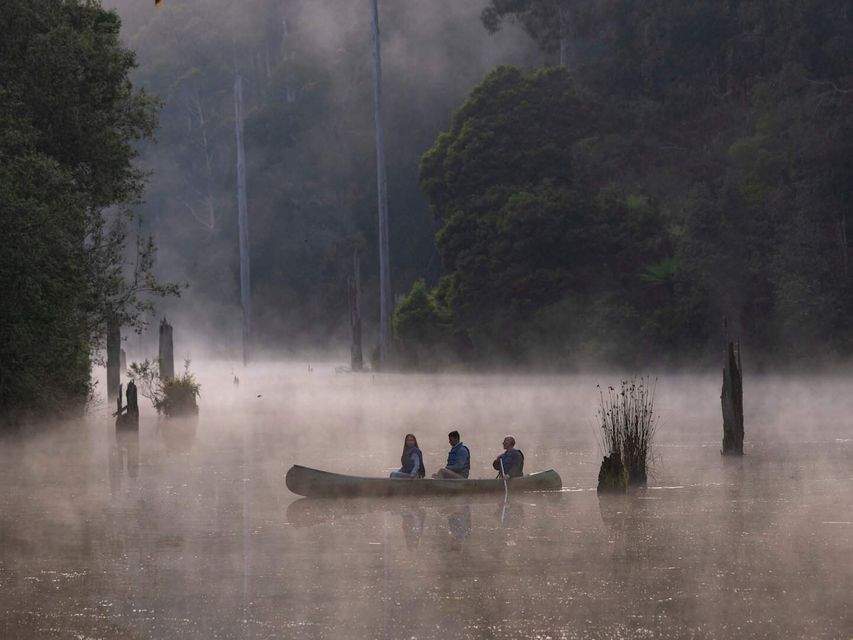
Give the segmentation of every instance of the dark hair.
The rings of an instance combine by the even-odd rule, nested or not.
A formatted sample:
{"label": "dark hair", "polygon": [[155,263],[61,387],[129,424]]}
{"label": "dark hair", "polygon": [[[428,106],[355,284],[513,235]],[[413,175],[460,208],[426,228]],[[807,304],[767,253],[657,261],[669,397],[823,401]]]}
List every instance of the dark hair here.
{"label": "dark hair", "polygon": [[405,435],[404,440],[404,452],[406,447],[405,443],[406,441],[409,437],[412,437],[414,441],[414,446],[419,448],[416,437],[414,434],[409,433]]}
{"label": "dark hair", "polygon": [[[406,440],[410,437],[412,437],[414,441],[414,445],[412,448],[419,448],[416,437],[415,435],[410,433],[404,437],[404,443],[402,452],[401,457],[401,466],[405,467],[407,462],[407,458],[409,457],[411,449],[406,446]],[[423,462],[421,458],[420,466],[423,467]],[[424,477],[423,476],[419,474],[420,477]]]}
{"label": "dark hair", "polygon": [[456,430],[452,430],[454,431],[449,432],[448,437],[450,438],[457,439],[461,439],[460,436],[459,432]]}

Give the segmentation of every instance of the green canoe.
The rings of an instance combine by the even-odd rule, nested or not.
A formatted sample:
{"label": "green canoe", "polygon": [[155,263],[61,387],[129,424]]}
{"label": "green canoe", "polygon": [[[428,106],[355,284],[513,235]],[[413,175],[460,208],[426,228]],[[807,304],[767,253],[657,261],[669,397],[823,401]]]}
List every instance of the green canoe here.
{"label": "green canoe", "polygon": [[[337,497],[360,496],[376,497],[393,496],[442,495],[461,495],[499,493],[504,492],[504,482],[500,479],[417,479],[413,480],[403,479],[359,477],[326,472],[294,464],[288,471],[285,479],[288,489],[296,494],[308,497]],[[510,493],[557,490],[562,488],[562,480],[555,470],[548,470],[517,478],[509,479],[508,484]]]}

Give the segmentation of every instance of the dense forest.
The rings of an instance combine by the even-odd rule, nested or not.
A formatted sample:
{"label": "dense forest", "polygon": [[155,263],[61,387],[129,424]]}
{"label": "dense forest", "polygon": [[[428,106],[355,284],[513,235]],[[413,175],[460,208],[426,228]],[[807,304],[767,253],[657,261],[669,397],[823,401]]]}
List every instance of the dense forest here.
{"label": "dense forest", "polygon": [[[724,317],[754,353],[773,358],[850,353],[851,342],[848,220],[850,185],[850,86],[851,16],[842,2],[585,2],[581,0],[485,0],[481,3],[384,3],[381,14],[391,210],[392,283],[401,306],[395,317],[397,351],[403,365],[429,367],[461,362],[554,365],[688,361],[717,352]],[[165,99],[157,144],[145,147],[144,160],[153,173],[144,216],[159,239],[168,276],[190,282],[192,326],[233,346],[239,321],[234,193],[233,78],[239,72],[247,86],[246,118],[255,340],[266,349],[325,348],[348,341],[346,285],[353,247],[360,248],[368,331],[376,326],[376,210],[368,3],[259,0],[240,4],[186,0],[157,13],[137,3],[119,3],[126,41],[139,55],[138,83]]]}
{"label": "dense forest", "polygon": [[[850,227],[853,28],[849,3],[833,0],[731,1],[545,0],[407,1],[381,3],[383,83],[390,202],[394,345],[399,366],[431,369],[449,366],[547,366],[675,364],[716,361],[723,318],[758,361],[797,361],[801,356],[846,357],[853,351]],[[369,3],[338,0],[167,0],[158,7],[134,0],[81,0],[7,1],[0,12],[0,206],[3,225],[0,411],[56,407],[91,392],[90,360],[97,357],[108,320],[141,330],[154,318],[152,299],[169,293],[158,307],[220,355],[236,355],[240,324],[235,152],[235,80],[243,86],[254,341],[260,354],[343,349],[348,341],[347,284],[354,250],[360,251],[367,346],[375,343],[378,304],[375,164],[371,88]]]}
{"label": "dense forest", "polygon": [[853,343],[853,281],[850,274],[850,229],[853,37],[850,4],[821,0],[798,2],[614,2],[494,0],[483,14],[484,25],[494,32],[507,21],[520,22],[545,51],[559,51],[565,65],[529,70],[502,67],[489,74],[455,114],[451,126],[422,158],[421,183],[439,228],[436,236],[443,267],[441,282],[429,290],[418,284],[398,309],[396,324],[407,360],[424,364],[456,357],[556,364],[687,362],[717,351],[723,323],[764,361],[850,353]]}

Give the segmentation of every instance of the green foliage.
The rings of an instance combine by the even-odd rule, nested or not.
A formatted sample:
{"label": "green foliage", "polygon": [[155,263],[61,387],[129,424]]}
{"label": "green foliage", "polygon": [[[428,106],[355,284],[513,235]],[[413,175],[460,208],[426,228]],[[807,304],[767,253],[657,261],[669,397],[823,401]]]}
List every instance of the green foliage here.
{"label": "green foliage", "polygon": [[504,66],[489,75],[454,116],[451,127],[424,156],[421,167],[422,186],[440,224],[437,243],[448,278],[444,294],[455,332],[468,336],[480,356],[518,361],[547,359],[553,364],[566,365],[565,354],[576,351],[580,326],[561,314],[582,312],[609,298],[627,313],[611,314],[612,322],[595,326],[603,343],[606,334],[645,311],[645,300],[639,291],[642,269],[665,259],[668,243],[662,218],[646,196],[628,195],[600,180],[608,152],[601,152],[615,124],[600,100],[580,89],[563,68],[551,68],[528,73]]}
{"label": "green foliage", "polygon": [[409,292],[397,304],[392,320],[394,336],[398,346],[397,355],[402,365],[412,368],[430,369],[443,365],[451,364],[460,357],[455,348],[456,340],[454,336],[449,309],[446,308],[437,292],[430,293],[423,279],[416,281]]}
{"label": "green foliage", "polygon": [[190,360],[185,360],[183,373],[173,378],[163,379],[160,375],[158,364],[147,359],[141,363],[133,363],[128,367],[127,376],[136,383],[139,394],[151,401],[157,412],[170,417],[185,415],[193,415],[198,413],[197,399],[200,394],[200,386],[195,377],[190,371]]}
{"label": "green foliage", "polygon": [[600,145],[590,157],[632,194],[626,203],[630,209],[645,196],[664,215],[662,240],[672,248],[662,258],[644,264],[640,290],[660,303],[642,314],[642,331],[667,353],[684,350],[689,341],[697,347],[718,334],[723,316],[753,349],[785,356],[850,353],[853,346],[853,279],[850,272],[851,130],[853,123],[849,69],[853,60],[853,23],[846,4],[832,0],[783,1],[771,4],[754,0],[732,2],[668,0],[652,4],[630,0],[604,3],[546,0],[491,0],[482,16],[485,27],[493,32],[505,20],[518,20],[545,51],[553,51],[561,10],[567,10],[575,55],[572,73],[578,84],[601,98],[623,122],[610,121],[609,151]]}
{"label": "green foliage", "polygon": [[193,415],[198,413],[197,399],[200,394],[200,385],[196,380],[194,375],[189,370],[190,361],[186,359],[183,373],[179,376],[162,381],[163,398],[161,404],[157,407],[158,411],[169,417],[173,417],[185,415]]}
{"label": "green foliage", "polygon": [[132,87],[127,75],[134,66],[133,55],[118,44],[119,19],[90,0],[48,0],[34,4],[25,0],[10,0],[0,5],[0,27],[5,35],[0,41],[0,230],[5,238],[0,256],[0,293],[4,300],[0,314],[0,419],[15,419],[41,412],[57,413],[79,407],[90,391],[89,359],[99,345],[110,316],[125,324],[136,325],[150,305],[144,294],[175,293],[174,285],[160,285],[152,276],[154,244],[139,236],[136,257],[127,265],[127,228],[132,216],[126,208],[139,197],[144,181],[134,165],[136,142],[151,135],[156,121],[156,102]]}

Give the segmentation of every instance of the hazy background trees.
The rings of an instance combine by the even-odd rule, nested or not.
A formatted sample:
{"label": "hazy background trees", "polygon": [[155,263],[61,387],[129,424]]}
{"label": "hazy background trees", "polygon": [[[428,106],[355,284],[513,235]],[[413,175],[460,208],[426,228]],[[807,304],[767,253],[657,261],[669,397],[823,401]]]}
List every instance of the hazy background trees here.
{"label": "hazy background trees", "polygon": [[[162,273],[191,283],[180,304],[166,310],[179,326],[184,320],[225,355],[239,343],[239,307],[232,87],[235,68],[243,75],[254,330],[260,352],[291,353],[346,345],[348,337],[347,283],[354,246],[361,249],[367,353],[375,346],[378,315],[376,189],[371,77],[370,1],[249,0],[238,4],[221,0],[171,0],[156,9],[133,1],[109,0],[122,16],[124,41],[136,51],[141,65],[134,79],[164,101],[156,143],[143,148],[144,165],[153,172],[143,211],[146,227],[158,235]],[[441,269],[433,242],[434,224],[418,185],[418,159],[448,122],[453,109],[486,72],[500,62],[527,64],[540,59],[535,45],[518,29],[490,37],[479,22],[480,5],[442,0],[430,4],[409,1],[381,3],[384,111],[388,170],[392,279],[395,295],[406,291],[419,276],[435,282]]]}
{"label": "hazy background trees", "polygon": [[[851,18],[847,4],[837,1],[774,2],[526,0],[470,2],[400,0],[381,4],[384,101],[390,207],[392,280],[398,307],[393,323],[400,362],[420,367],[499,363],[559,366],[715,360],[723,316],[756,358],[847,355],[853,350],[850,260],[851,110]],[[367,353],[376,344],[378,268],[368,0],[168,0],[157,7],[133,0],[105,0],[123,22],[89,2],[48,2],[38,13],[25,1],[4,3],[0,110],[0,204],[4,211],[3,292],[21,292],[19,303],[3,310],[3,398],[36,398],[41,384],[80,395],[88,386],[88,360],[111,313],[127,326],[151,317],[143,289],[164,292],[154,279],[152,233],[160,246],[157,275],[191,285],[180,304],[167,303],[163,311],[216,354],[236,358],[241,344],[233,89],[235,74],[243,78],[254,338],[259,354],[344,350],[348,342],[347,284],[355,248],[360,252]],[[154,339],[130,344],[151,356]],[[71,376],[48,370],[66,358]],[[161,107],[156,140],[150,140],[158,101]]]}

